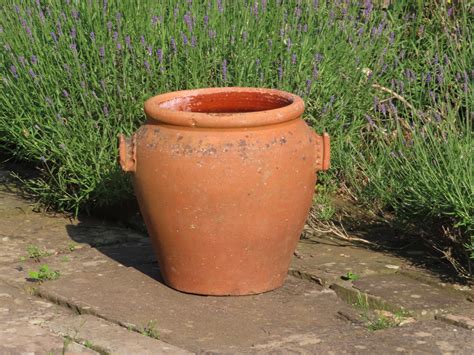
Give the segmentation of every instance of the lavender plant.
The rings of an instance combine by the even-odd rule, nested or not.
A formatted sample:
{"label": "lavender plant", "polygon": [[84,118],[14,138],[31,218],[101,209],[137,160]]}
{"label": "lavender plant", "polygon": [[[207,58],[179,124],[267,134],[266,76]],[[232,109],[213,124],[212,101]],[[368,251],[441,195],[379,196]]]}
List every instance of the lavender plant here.
{"label": "lavender plant", "polygon": [[102,205],[110,206],[131,195],[130,183],[116,164],[118,133],[132,133],[143,120],[142,104],[149,96],[180,89],[215,86],[247,86],[270,87],[291,91],[305,97],[306,119],[318,131],[325,129],[333,136],[333,168],[329,175],[345,181],[362,199],[378,201],[381,207],[393,207],[404,219],[424,221],[438,220],[462,232],[458,244],[473,249],[472,134],[472,7],[469,2],[395,1],[387,10],[370,1],[248,0],[76,1],[24,1],[4,0],[0,6],[0,88],[0,145],[8,156],[38,166],[39,178],[25,181],[25,185],[44,205],[77,213]]}

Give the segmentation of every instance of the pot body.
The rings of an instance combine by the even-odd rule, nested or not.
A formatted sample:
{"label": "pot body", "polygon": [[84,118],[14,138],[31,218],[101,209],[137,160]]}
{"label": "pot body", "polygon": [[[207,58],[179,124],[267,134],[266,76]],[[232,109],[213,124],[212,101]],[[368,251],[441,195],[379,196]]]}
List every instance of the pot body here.
{"label": "pot body", "polygon": [[260,293],[280,287],[284,282],[290,262],[311,205],[316,179],[316,173],[328,159],[329,137],[316,135],[301,118],[263,126],[223,128],[178,126],[150,119],[139,129],[128,143],[121,137],[121,156],[123,169],[133,171],[136,196],[156,253],[163,279],[169,286],[185,292],[210,295],[240,295]]}

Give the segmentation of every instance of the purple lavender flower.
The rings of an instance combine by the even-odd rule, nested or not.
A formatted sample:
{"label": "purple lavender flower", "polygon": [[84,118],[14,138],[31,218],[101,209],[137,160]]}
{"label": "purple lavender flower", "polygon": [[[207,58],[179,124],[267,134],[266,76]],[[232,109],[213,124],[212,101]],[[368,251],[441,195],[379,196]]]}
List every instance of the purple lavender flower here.
{"label": "purple lavender flower", "polygon": [[243,42],[246,43],[248,38],[248,32],[246,31],[245,30],[242,34]]}
{"label": "purple lavender flower", "polygon": [[447,11],[447,13],[448,17],[452,17],[454,8],[452,7],[450,7]]}
{"label": "purple lavender flower", "polygon": [[395,34],[392,30],[392,32],[390,32],[389,37],[389,44],[392,45],[393,45],[395,38]]}
{"label": "purple lavender flower", "polygon": [[313,65],[313,69],[312,76],[313,80],[317,80],[319,76],[319,73],[317,64],[315,64]]}
{"label": "purple lavender flower", "polygon": [[99,81],[100,84],[103,91],[105,91],[106,87],[105,79],[104,81],[103,79]]}
{"label": "purple lavender flower", "polygon": [[71,30],[71,31],[70,35],[72,39],[75,39],[77,35],[76,29],[73,27]]}
{"label": "purple lavender flower", "polygon": [[71,43],[70,46],[71,51],[75,54],[77,53],[77,47],[76,43]]}
{"label": "purple lavender flower", "polygon": [[443,73],[441,72],[437,74],[436,77],[436,81],[437,85],[441,86],[442,85],[444,80]]}
{"label": "purple lavender flower", "polygon": [[373,9],[373,5],[371,0],[365,0],[364,5],[364,10],[363,14],[365,18],[369,17]]}
{"label": "purple lavender flower", "polygon": [[261,65],[261,63],[260,59],[257,58],[255,62],[255,63],[257,67]]}
{"label": "purple lavender flower", "polygon": [[434,117],[436,121],[437,122],[439,122],[437,123],[441,122],[442,119],[440,114],[437,112],[434,113]]}
{"label": "purple lavender flower", "polygon": [[85,81],[81,81],[80,84],[81,88],[84,89],[86,88],[86,84]]}
{"label": "purple lavender flower", "polygon": [[184,45],[186,46],[188,43],[188,38],[182,31],[181,33],[183,44]]}
{"label": "purple lavender flower", "polygon": [[312,85],[312,81],[311,79],[307,79],[306,82],[306,95],[309,95],[311,90]]}
{"label": "purple lavender flower", "polygon": [[156,53],[159,63],[162,63],[163,57],[163,52],[161,48],[160,48],[156,50]]}
{"label": "purple lavender flower", "polygon": [[53,103],[51,98],[49,97],[45,97],[45,101],[48,106],[52,106]]}
{"label": "purple lavender flower", "polygon": [[107,10],[108,5],[108,1],[107,0],[103,0],[103,13],[105,14]]}
{"label": "purple lavender flower", "polygon": [[379,109],[379,104],[380,106],[379,100],[377,96],[374,96],[373,101],[373,107],[374,111],[378,111]]}
{"label": "purple lavender flower", "polygon": [[175,9],[174,7],[174,17],[176,21],[177,16],[178,18],[179,10],[177,6]]}
{"label": "purple lavender flower", "polygon": [[225,83],[226,81],[227,83],[227,61],[225,58],[222,63],[222,77]]}
{"label": "purple lavender flower", "polygon": [[116,17],[116,22],[119,23],[120,23],[122,18],[122,14],[119,12],[117,12]]}
{"label": "purple lavender flower", "polygon": [[376,125],[372,118],[367,114],[365,114],[365,117],[368,122],[370,126],[375,127],[376,127]]}
{"label": "purple lavender flower", "polygon": [[313,8],[316,10],[318,8],[319,4],[319,0],[313,0]]}
{"label": "purple lavender flower", "polygon": [[39,10],[39,17],[41,22],[44,23],[45,19],[45,18],[44,14],[42,10]]}
{"label": "purple lavender flower", "polygon": [[127,48],[131,48],[131,38],[128,34],[125,38],[125,41]]}
{"label": "purple lavender flower", "polygon": [[206,14],[203,19],[204,25],[206,27],[207,27],[209,22],[209,18],[207,14]]}
{"label": "purple lavender flower", "polygon": [[14,78],[18,78],[18,75],[16,67],[13,65],[11,65],[10,68],[10,70]]}
{"label": "purple lavender flower", "polygon": [[217,34],[217,32],[215,30],[211,29],[208,31],[208,35],[210,39],[212,39],[216,38]]}
{"label": "purple lavender flower", "polygon": [[261,0],[262,13],[263,12],[265,12],[267,7],[267,0]]}
{"label": "purple lavender flower", "polygon": [[116,42],[118,39],[118,33],[119,32],[115,31],[113,33],[113,40]]}
{"label": "purple lavender flower", "polygon": [[148,61],[146,59],[144,62],[144,65],[147,71],[150,72],[150,65]]}
{"label": "purple lavender flower", "polygon": [[71,12],[71,14],[74,20],[78,20],[79,16],[79,12],[75,9],[74,8]]}
{"label": "purple lavender flower", "polygon": [[281,64],[278,68],[278,77],[280,81],[282,80],[283,76],[283,69]]}
{"label": "purple lavender flower", "polygon": [[108,30],[108,32],[110,32],[112,28],[113,25],[111,21],[108,21],[106,25]]}
{"label": "purple lavender flower", "polygon": [[431,73],[427,73],[425,77],[425,81],[428,85],[431,81],[432,79]]}
{"label": "purple lavender flower", "polygon": [[15,5],[14,8],[16,13],[19,14],[20,14],[20,9],[18,5]]}
{"label": "purple lavender flower", "polygon": [[147,49],[148,55],[151,56],[152,56],[153,52],[153,50],[152,46],[148,46]]}
{"label": "purple lavender flower", "polygon": [[308,25],[306,24],[304,24],[303,28],[303,32],[306,33],[307,33],[308,29]]}
{"label": "purple lavender flower", "polygon": [[103,59],[105,56],[105,49],[104,47],[100,47],[99,50],[99,56]]}
{"label": "purple lavender flower", "polygon": [[48,162],[47,161],[47,160],[44,156],[40,156],[39,160],[44,163]]}
{"label": "purple lavender flower", "polygon": [[61,37],[63,35],[61,23],[59,19],[58,19],[56,27],[57,28],[58,36]]}
{"label": "purple lavender flower", "polygon": [[223,4],[222,5],[222,0],[217,0],[218,11],[221,13],[224,11]]}
{"label": "purple lavender flower", "polygon": [[316,53],[314,57],[315,62],[317,63],[321,63],[323,59],[323,57],[320,53]]}
{"label": "purple lavender flower", "polygon": [[68,91],[64,89],[62,92],[63,96],[66,98],[70,97],[69,96],[69,95]]}
{"label": "purple lavender flower", "polygon": [[36,77],[36,75],[32,69],[29,69],[29,73],[32,78],[35,79]]}
{"label": "purple lavender flower", "polygon": [[18,60],[20,63],[21,64],[24,66],[25,64],[25,58],[24,56],[20,56],[19,55]]}
{"label": "purple lavender flower", "polygon": [[291,38],[288,38],[287,43],[287,50],[290,51],[292,46],[292,43]]}
{"label": "purple lavender flower", "polygon": [[151,20],[152,26],[156,26],[156,25],[158,22],[158,17],[155,15],[154,15]]}
{"label": "purple lavender flower", "polygon": [[385,117],[387,113],[387,109],[385,104],[383,103],[381,103],[379,107],[381,113],[382,113]]}
{"label": "purple lavender flower", "polygon": [[257,18],[258,18],[259,12],[258,8],[259,4],[258,1],[255,1],[253,8],[252,6],[253,15]]}
{"label": "purple lavender flower", "polygon": [[197,40],[195,36],[192,36],[191,39],[191,47],[194,48],[195,48],[197,44]]}
{"label": "purple lavender flower", "polygon": [[108,117],[109,115],[109,110],[107,105],[104,105],[103,108],[103,112],[105,117]]}
{"label": "purple lavender flower", "polygon": [[393,103],[392,100],[389,100],[389,108],[390,112],[396,116],[398,112],[397,108],[396,107]]}
{"label": "purple lavender flower", "polygon": [[407,80],[412,81],[416,79],[415,73],[412,70],[407,68],[406,70],[405,68],[405,76]]}
{"label": "purple lavender flower", "polygon": [[34,55],[32,55],[30,59],[31,63],[34,65],[36,65],[38,61],[36,56]]}
{"label": "purple lavender flower", "polygon": [[297,6],[295,9],[295,16],[297,20],[301,17],[302,13],[302,10],[300,6]]}
{"label": "purple lavender flower", "polygon": [[120,42],[117,42],[116,47],[118,51],[122,50],[122,46]]}
{"label": "purple lavender flower", "polygon": [[189,12],[185,14],[183,19],[186,24],[188,28],[188,31],[191,33],[193,29],[193,22]]}
{"label": "purple lavender flower", "polygon": [[177,51],[177,48],[176,43],[174,37],[171,37],[170,42],[171,42],[171,46],[173,50],[173,51],[176,55]]}
{"label": "purple lavender flower", "polygon": [[269,38],[268,43],[270,50],[272,49],[273,45],[273,41],[270,39]]}
{"label": "purple lavender flower", "polygon": [[57,43],[57,37],[54,31],[53,30],[50,34],[54,42]]}
{"label": "purple lavender flower", "polygon": [[91,31],[90,36],[91,41],[93,41],[94,43],[95,39],[95,34],[96,33],[92,32]]}
{"label": "purple lavender flower", "polygon": [[145,38],[142,34],[140,37],[140,41],[143,47],[144,46],[146,45]]}
{"label": "purple lavender flower", "polygon": [[297,61],[297,56],[294,52],[292,55],[291,62],[294,66],[295,65]]}

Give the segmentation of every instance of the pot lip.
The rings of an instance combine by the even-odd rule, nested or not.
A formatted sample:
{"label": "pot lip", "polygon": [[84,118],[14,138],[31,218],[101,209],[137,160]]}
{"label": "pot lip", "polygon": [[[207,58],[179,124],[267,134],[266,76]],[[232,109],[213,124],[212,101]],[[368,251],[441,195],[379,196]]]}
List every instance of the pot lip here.
{"label": "pot lip", "polygon": [[[263,126],[276,124],[296,119],[301,117],[304,111],[304,101],[298,96],[281,90],[265,88],[243,87],[219,87],[215,88],[202,88],[198,89],[177,91],[163,94],[152,97],[147,100],[144,105],[144,110],[147,117],[151,122],[156,121],[167,124],[179,126],[209,128],[238,128]],[[213,113],[182,111],[160,107],[164,102],[179,98],[221,93],[240,93],[251,93],[275,96],[288,100],[290,104],[278,108],[267,110],[248,112],[226,113]]]}

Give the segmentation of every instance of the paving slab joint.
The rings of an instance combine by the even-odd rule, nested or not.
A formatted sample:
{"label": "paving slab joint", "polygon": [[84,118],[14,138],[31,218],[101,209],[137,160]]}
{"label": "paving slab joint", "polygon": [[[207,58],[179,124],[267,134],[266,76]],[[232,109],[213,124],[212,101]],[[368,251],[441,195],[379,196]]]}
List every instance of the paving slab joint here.
{"label": "paving slab joint", "polygon": [[321,286],[328,288],[329,286],[327,280],[321,277],[319,277],[308,272],[292,268],[290,268],[288,272],[288,275],[290,275],[302,280],[306,280],[309,281],[316,283]]}
{"label": "paving slab joint", "polygon": [[328,287],[333,290],[339,298],[348,304],[353,307],[360,308],[364,308],[368,310],[384,310],[389,311],[394,313],[399,312],[404,312],[410,314],[410,310],[405,309],[397,305],[387,302],[381,298],[361,291],[353,287],[347,287],[337,283],[333,283]]}

